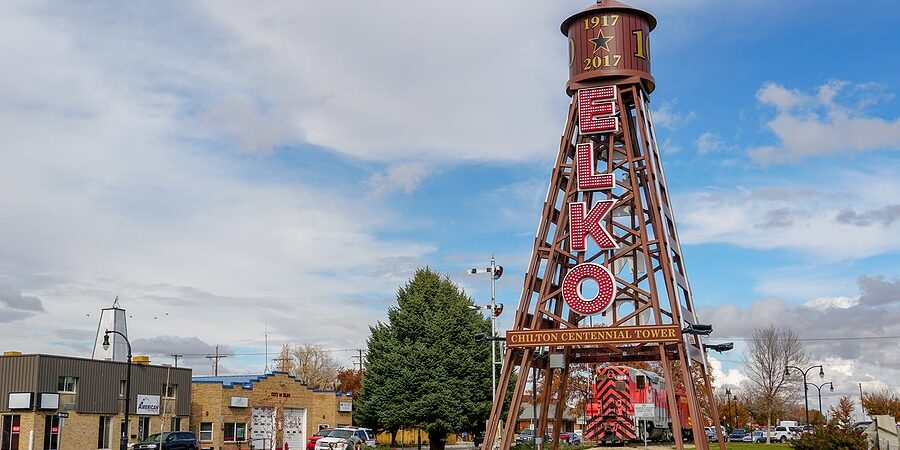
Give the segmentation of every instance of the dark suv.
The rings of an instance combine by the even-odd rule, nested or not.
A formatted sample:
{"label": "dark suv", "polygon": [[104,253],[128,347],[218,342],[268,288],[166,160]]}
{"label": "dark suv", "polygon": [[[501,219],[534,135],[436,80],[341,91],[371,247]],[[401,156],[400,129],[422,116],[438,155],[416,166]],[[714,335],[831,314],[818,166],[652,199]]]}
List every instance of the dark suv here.
{"label": "dark suv", "polygon": [[132,450],[199,450],[198,442],[195,436],[192,432],[167,432],[156,434],[149,436],[144,440],[134,445]]}

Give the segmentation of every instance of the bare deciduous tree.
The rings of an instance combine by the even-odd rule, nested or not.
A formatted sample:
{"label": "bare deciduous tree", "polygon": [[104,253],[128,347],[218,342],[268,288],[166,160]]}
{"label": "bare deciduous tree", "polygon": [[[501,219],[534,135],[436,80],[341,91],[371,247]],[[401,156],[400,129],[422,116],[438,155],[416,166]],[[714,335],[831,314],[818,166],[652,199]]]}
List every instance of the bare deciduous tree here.
{"label": "bare deciduous tree", "polygon": [[313,387],[328,389],[334,388],[340,366],[332,357],[327,349],[315,345],[305,344],[293,346],[287,343],[282,346],[276,365],[278,370],[287,372],[309,385]]}
{"label": "bare deciduous tree", "polygon": [[[749,379],[747,383],[752,400],[751,408],[755,408],[766,417],[767,426],[771,428],[773,418],[789,404],[793,401],[797,391],[798,381],[790,376],[786,376],[785,372],[787,365],[802,366],[808,363],[808,358],[795,332],[787,328],[773,325],[767,328],[757,329],[752,336],[745,354],[745,365]],[[767,434],[767,443],[771,439]]]}

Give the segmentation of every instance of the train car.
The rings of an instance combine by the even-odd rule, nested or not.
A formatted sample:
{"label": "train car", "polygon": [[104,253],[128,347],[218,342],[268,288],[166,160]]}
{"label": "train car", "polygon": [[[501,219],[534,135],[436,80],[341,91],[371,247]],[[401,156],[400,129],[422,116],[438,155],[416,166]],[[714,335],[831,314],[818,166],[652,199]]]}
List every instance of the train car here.
{"label": "train car", "polygon": [[[585,432],[586,438],[602,444],[620,443],[644,439],[644,433],[649,441],[670,440],[672,436],[672,424],[665,380],[655,373],[626,366],[609,366],[596,369],[593,390],[593,402],[586,406],[587,422]],[[676,394],[676,407],[682,420],[682,434],[686,439],[691,437],[691,420],[687,406],[687,400],[678,390]],[[637,403],[654,404],[654,413],[652,418],[636,419],[633,406]]]}

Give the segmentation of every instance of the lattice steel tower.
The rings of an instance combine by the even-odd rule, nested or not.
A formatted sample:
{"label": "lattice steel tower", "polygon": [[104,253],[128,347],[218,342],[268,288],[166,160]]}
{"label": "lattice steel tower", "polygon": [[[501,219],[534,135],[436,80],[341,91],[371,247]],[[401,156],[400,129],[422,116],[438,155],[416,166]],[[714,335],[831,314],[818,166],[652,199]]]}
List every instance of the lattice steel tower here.
{"label": "lattice steel tower", "polygon": [[[491,437],[498,436],[501,450],[511,446],[523,396],[533,372],[542,385],[555,387],[538,389],[536,438],[543,436],[550,422],[563,416],[569,363],[617,364],[638,361],[658,361],[667,382],[665,391],[677,447],[682,449],[682,427],[693,435],[697,449],[708,449],[699,398],[702,394],[714,406],[705,350],[698,336],[681,330],[698,323],[649,107],[649,95],[656,86],[650,71],[650,34],[657,20],[646,12],[614,0],[603,0],[563,21],[561,31],[568,37],[570,76],[565,90],[572,98],[523,289],[512,330],[507,333],[507,348],[499,386],[507,386],[517,368],[518,376],[508,412],[502,411],[507,389],[497,389],[483,450],[489,450],[496,444]],[[677,414],[673,361],[684,384],[684,394],[692,421]],[[561,423],[552,427],[551,450],[557,449]],[[709,411],[713,424],[720,423],[715,406]]]}

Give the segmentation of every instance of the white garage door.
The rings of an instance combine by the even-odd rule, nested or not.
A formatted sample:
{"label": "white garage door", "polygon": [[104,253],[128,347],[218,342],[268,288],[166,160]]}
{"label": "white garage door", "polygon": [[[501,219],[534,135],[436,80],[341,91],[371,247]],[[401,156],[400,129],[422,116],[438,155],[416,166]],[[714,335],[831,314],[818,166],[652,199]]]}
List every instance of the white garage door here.
{"label": "white garage door", "polygon": [[290,450],[301,450],[305,449],[306,439],[305,433],[306,427],[306,410],[295,408],[285,408],[284,413],[284,431],[283,436],[284,442],[288,444]]}
{"label": "white garage door", "polygon": [[252,409],[251,430],[250,434],[251,442],[251,449],[256,450],[275,450],[275,408],[265,408],[255,407]]}

